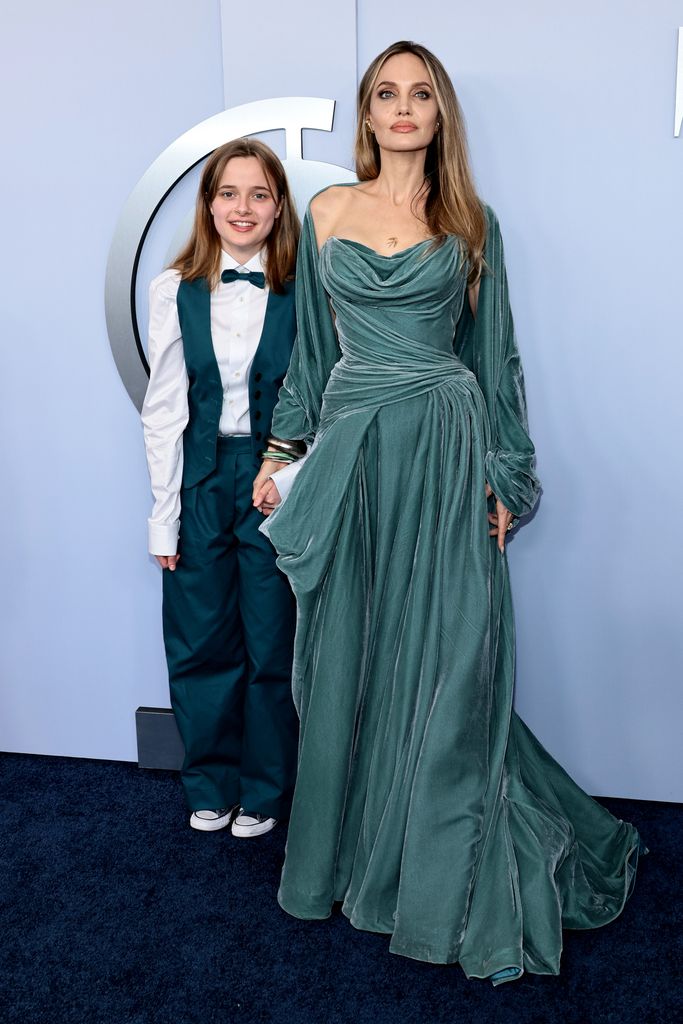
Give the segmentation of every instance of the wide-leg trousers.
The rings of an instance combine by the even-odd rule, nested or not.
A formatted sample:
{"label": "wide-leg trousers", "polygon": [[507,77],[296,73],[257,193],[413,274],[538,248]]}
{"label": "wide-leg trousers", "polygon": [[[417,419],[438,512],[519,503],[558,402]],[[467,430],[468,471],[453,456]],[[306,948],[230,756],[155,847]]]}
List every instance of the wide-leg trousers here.
{"label": "wide-leg trousers", "polygon": [[288,817],[296,770],[298,722],[291,695],[292,650],[295,627],[295,603],[288,582],[276,566],[273,546],[258,530],[263,515],[252,506],[252,485],[259,468],[248,437],[219,437],[216,470],[197,485],[181,492],[180,558],[175,572],[163,571],[163,625],[172,705],[186,752],[181,775],[188,806],[193,810],[241,805],[245,810],[279,818]]}

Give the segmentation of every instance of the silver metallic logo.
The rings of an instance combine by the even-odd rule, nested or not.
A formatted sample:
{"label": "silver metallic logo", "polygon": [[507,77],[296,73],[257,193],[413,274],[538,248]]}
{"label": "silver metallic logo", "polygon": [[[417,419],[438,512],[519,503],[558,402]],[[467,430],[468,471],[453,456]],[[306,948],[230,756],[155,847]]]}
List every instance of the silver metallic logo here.
{"label": "silver metallic logo", "polygon": [[[179,137],[155,160],[136,185],[124,206],[116,227],[108,258],[105,287],[105,309],[108,334],[116,366],[128,393],[137,408],[141,409],[148,381],[149,369],[140,334],[136,305],[136,282],[139,263],[145,240],[155,217],[176,185],[217,147],[234,138],[280,129],[285,130],[286,154],[283,162],[300,213],[315,192],[334,182],[355,181],[355,175],[347,168],[331,164],[303,159],[302,132],[304,128],[331,131],[335,104],[331,99],[304,97],[283,97],[249,103],[226,110],[203,121]],[[175,236],[178,249],[187,233],[189,224],[183,222]]]}

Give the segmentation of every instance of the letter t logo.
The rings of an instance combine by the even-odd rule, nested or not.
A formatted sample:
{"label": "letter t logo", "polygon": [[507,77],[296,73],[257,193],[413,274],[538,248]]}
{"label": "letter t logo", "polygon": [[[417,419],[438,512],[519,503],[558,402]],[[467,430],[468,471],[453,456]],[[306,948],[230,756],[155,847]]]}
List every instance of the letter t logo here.
{"label": "letter t logo", "polygon": [[679,136],[683,119],[683,27],[679,27],[678,32],[677,66],[676,79],[675,105],[674,134],[675,138]]}

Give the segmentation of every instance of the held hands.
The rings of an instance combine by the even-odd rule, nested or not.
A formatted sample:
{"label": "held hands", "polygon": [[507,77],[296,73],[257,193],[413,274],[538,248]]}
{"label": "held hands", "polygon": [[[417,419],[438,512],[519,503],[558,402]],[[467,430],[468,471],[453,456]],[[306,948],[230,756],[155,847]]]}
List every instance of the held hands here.
{"label": "held hands", "polygon": [[274,482],[269,478],[271,474],[282,468],[282,464],[274,460],[265,460],[254,482],[253,489],[253,504],[264,515],[270,515],[274,509],[282,500]]}
{"label": "held hands", "polygon": [[[497,542],[500,552],[504,553],[506,535],[513,523],[513,515],[503,504],[500,500],[496,498],[496,513],[488,513],[488,518],[489,522],[493,528],[489,530],[489,536],[497,536]],[[486,494],[487,498],[493,495],[492,489],[487,481],[486,486]]]}

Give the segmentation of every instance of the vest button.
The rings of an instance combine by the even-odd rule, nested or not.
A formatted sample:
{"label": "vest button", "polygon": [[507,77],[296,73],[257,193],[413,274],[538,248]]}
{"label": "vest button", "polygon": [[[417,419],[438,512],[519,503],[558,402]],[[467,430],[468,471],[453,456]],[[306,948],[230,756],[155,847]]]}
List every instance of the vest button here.
{"label": "vest button", "polygon": [[261,440],[262,436],[262,432],[258,431],[257,430],[254,434],[254,438],[257,440]]}
{"label": "vest button", "polygon": [[258,450],[256,454],[258,459],[262,458],[263,454],[263,452],[262,450]]}
{"label": "vest button", "polygon": [[253,414],[253,418],[256,420],[260,419],[262,414],[260,410],[256,410]]}
{"label": "vest button", "polygon": [[261,396],[261,391],[257,389],[254,393],[254,398],[258,400]]}
{"label": "vest button", "polygon": [[262,373],[259,371],[254,374],[254,379],[257,383],[261,381],[262,379]]}

